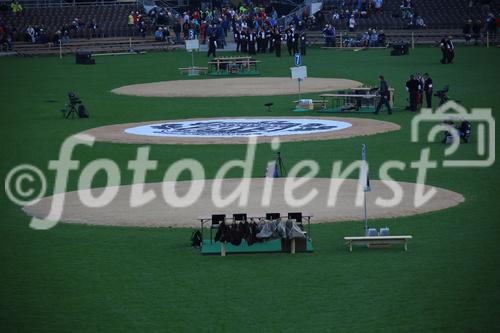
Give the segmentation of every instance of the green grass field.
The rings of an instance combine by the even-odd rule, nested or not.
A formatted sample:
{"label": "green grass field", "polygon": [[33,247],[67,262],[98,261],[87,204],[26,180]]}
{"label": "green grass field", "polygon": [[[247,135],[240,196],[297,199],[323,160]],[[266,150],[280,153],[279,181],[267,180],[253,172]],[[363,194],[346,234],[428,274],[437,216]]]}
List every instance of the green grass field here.
{"label": "green grass field", "polygon": [[[398,247],[387,249],[356,248],[351,255],[346,249],[342,237],[363,233],[363,222],[352,222],[314,225],[312,231],[315,253],[294,255],[278,254],[235,255],[226,257],[202,256],[188,245],[191,230],[100,227],[60,224],[47,232],[29,229],[30,218],[8,200],[4,190],[0,195],[0,331],[228,331],[319,331],[378,331],[417,332],[440,331],[460,332],[497,331],[500,324],[500,250],[500,172],[497,163],[488,168],[440,168],[429,171],[427,183],[462,193],[467,201],[455,208],[411,217],[369,221],[373,227],[390,226],[392,234],[412,234],[407,254]],[[47,170],[48,161],[57,159],[61,144],[67,136],[89,128],[116,123],[180,118],[238,116],[268,116],[264,103],[274,101],[272,116],[304,116],[292,111],[291,96],[224,98],[149,98],[118,96],[108,91],[125,84],[181,79],[177,68],[189,65],[191,59],[182,51],[167,53],[96,58],[96,66],[76,66],[73,58],[0,58],[1,173],[3,180],[12,168],[23,163],[37,165],[52,180],[56,173]],[[398,180],[415,182],[416,170],[409,168],[409,162],[419,160],[421,148],[432,146],[431,158],[439,160],[444,148],[440,143],[410,143],[410,125],[413,114],[403,109],[407,102],[403,86],[408,75],[417,72],[430,72],[437,88],[450,83],[450,95],[468,107],[491,107],[497,118],[500,111],[500,49],[458,48],[455,65],[439,65],[439,49],[421,48],[406,57],[389,57],[389,50],[372,50],[365,52],[310,50],[302,63],[308,66],[309,76],[348,78],[375,85],[379,74],[384,74],[390,85],[396,88],[396,113],[390,116],[383,112],[377,119],[397,122],[403,130],[374,136],[328,141],[289,143],[282,144],[281,151],[289,168],[302,159],[313,159],[321,165],[319,177],[330,177],[332,161],[342,160],[348,163],[359,158],[360,143],[367,143],[370,166],[375,170],[387,159],[398,159],[408,164],[405,170],[390,173]],[[159,160],[159,169],[148,174],[147,182],[161,181],[168,166],[181,158],[190,157],[201,161],[210,179],[226,160],[244,157],[246,145],[182,146],[158,145],[152,147],[149,158]],[[131,184],[133,175],[126,169],[127,161],[134,159],[138,145],[97,143],[91,148],[79,146],[72,155],[84,165],[97,158],[111,158],[122,168],[122,184]],[[92,117],[85,120],[63,120],[59,111],[65,104],[67,91],[75,91],[83,100]],[[288,76],[294,57],[275,58],[271,55],[258,55],[263,76]],[[266,161],[274,157],[269,145],[258,145],[254,177],[262,176]],[[458,157],[477,159],[474,144],[460,146]],[[68,190],[75,190],[79,174],[71,171]],[[100,173],[92,185],[98,188],[107,182]],[[205,64],[206,58],[201,54],[195,59],[198,65]],[[52,193],[54,184],[49,181],[47,193]],[[229,176],[238,177],[240,171],[234,170]]]}

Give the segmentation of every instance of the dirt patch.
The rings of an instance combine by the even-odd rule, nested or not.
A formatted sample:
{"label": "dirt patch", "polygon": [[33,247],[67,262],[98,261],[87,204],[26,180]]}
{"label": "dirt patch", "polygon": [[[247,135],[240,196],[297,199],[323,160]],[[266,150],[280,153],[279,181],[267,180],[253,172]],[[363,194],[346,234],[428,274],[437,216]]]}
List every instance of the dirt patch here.
{"label": "dirt patch", "polygon": [[[112,90],[114,94],[151,97],[220,97],[243,96],[261,96],[298,94],[298,85],[296,80],[284,77],[249,77],[247,78],[228,78],[189,80],[178,80],[129,85],[117,88]],[[301,93],[307,93],[348,89],[362,86],[361,82],[346,79],[324,78],[306,78],[301,84]]]}
{"label": "dirt patch", "polygon": [[[139,135],[125,133],[125,129],[140,126],[163,123],[160,121],[149,121],[151,122],[129,123],[112,125],[93,128],[80,133],[93,136],[96,141],[136,144],[244,144],[248,143],[248,138],[240,137],[229,138],[199,137],[166,137]],[[322,119],[342,121],[350,123],[352,126],[342,130],[312,134],[279,136],[281,142],[305,141],[326,140],[345,138],[370,135],[399,130],[400,126],[394,123],[376,120],[359,118],[325,117],[294,117],[294,119]],[[195,119],[169,120],[162,121],[165,122],[180,122],[188,120],[204,120],[235,119],[233,118],[197,118]],[[272,136],[264,136],[258,138],[258,142],[262,143],[269,142],[275,137]],[[280,119],[280,117],[245,117],[245,119]]]}
{"label": "dirt patch", "polygon": [[[187,207],[174,207],[169,203],[174,202],[172,189],[162,190],[162,183],[146,184],[144,191],[153,190],[157,198],[142,206],[134,208],[130,207],[131,186],[120,186],[116,196],[107,206],[100,208],[89,208],[82,204],[78,192],[64,193],[65,197],[61,221],[68,223],[116,226],[157,227],[200,227],[198,218],[221,212],[230,216],[234,213],[246,213],[250,216],[262,216],[269,212],[278,212],[282,214],[299,211],[314,215],[312,223],[358,220],[363,220],[364,208],[355,204],[358,186],[357,180],[345,180],[341,185],[340,180],[321,178],[309,179],[306,183],[292,191],[285,191],[286,178],[273,179],[268,205],[266,203],[265,186],[267,178],[256,178],[250,180],[248,203],[238,207],[238,200],[225,207],[216,207],[213,194],[214,180],[182,181],[173,183],[178,197],[182,197],[190,190],[192,185],[204,185],[199,198]],[[397,183],[401,187],[404,194],[400,203],[393,207],[384,208],[374,202],[379,197],[389,201],[395,194],[382,181],[372,180],[370,184],[373,190],[366,195],[369,219],[408,216],[453,207],[466,200],[461,194],[437,187],[433,198],[418,208],[414,204],[414,196],[416,184],[404,182],[391,182],[393,186]],[[51,206],[53,197],[45,197],[35,205],[24,207],[24,211],[28,214],[42,219],[47,216]],[[242,179],[229,179],[223,181],[220,192],[222,199],[227,198],[240,183]],[[312,189],[318,192],[312,201],[301,203],[294,203],[285,198],[288,194],[293,199],[304,198]],[[327,204],[332,197],[329,192],[333,185],[340,186],[333,208]],[[99,196],[103,189],[92,189],[92,195]],[[430,186],[425,186],[425,194],[429,190]]]}

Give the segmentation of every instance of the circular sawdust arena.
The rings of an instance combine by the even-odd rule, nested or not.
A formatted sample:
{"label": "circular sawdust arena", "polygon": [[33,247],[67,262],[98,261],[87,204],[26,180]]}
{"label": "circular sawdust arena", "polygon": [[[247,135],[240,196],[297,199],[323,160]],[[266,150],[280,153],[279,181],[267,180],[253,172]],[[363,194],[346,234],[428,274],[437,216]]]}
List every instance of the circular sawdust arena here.
{"label": "circular sawdust arena", "polygon": [[[152,190],[156,196],[153,200],[139,207],[130,208],[131,186],[120,186],[115,197],[103,193],[103,188],[89,190],[94,197],[104,196],[98,200],[102,202],[109,200],[109,204],[101,208],[89,208],[81,202],[80,195],[85,198],[85,191],[63,193],[55,196],[65,196],[61,222],[68,223],[114,226],[155,227],[200,227],[199,217],[207,217],[213,214],[247,213],[249,217],[255,216],[260,217],[269,212],[277,212],[284,214],[291,212],[302,212],[306,215],[314,215],[311,222],[318,223],[342,221],[363,220],[363,204],[356,206],[357,194],[361,195],[361,204],[363,194],[362,190],[358,192],[358,180],[335,180],[323,178],[313,178],[293,190],[285,189],[288,178],[255,178],[250,180],[248,195],[248,203],[240,207],[237,200],[226,202],[227,207],[217,208],[218,200],[227,200],[229,196],[241,183],[242,179],[225,179],[219,189],[213,180],[184,181],[170,182],[163,189],[164,183],[145,184],[144,191]],[[375,204],[376,200],[391,200],[395,193],[381,181],[374,180],[370,182],[372,190],[366,195],[369,219],[407,216],[444,209],[455,206],[466,200],[461,194],[433,186],[436,192],[432,198],[419,207],[415,207],[414,203],[416,184],[403,182],[389,182],[389,186],[400,186],[403,194],[401,202],[393,207],[384,208],[379,204]],[[27,214],[42,219],[48,215],[54,197],[44,197],[36,204],[22,208]],[[182,198],[191,190],[191,186],[201,186],[200,194],[191,201]],[[298,202],[312,191],[316,191],[314,198],[305,202]],[[272,181],[271,191],[266,191],[266,181]],[[189,206],[183,207],[172,207],[180,203]],[[430,190],[430,186],[424,186],[424,193]],[[329,200],[334,206],[328,205]]]}
{"label": "circular sawdust arena", "polygon": [[[94,137],[96,141],[137,144],[247,144],[250,137],[255,135],[256,124],[249,133],[248,127],[238,134],[234,128],[234,121],[239,119],[238,126],[243,122],[256,122],[260,129],[268,130],[267,134],[259,131],[258,143],[270,142],[277,136],[281,142],[304,141],[327,140],[370,135],[399,130],[400,126],[390,122],[360,118],[326,117],[294,117],[290,118],[278,117],[240,117],[238,118],[204,118],[156,121],[110,125],[90,129],[80,133]],[[212,122],[212,128],[203,127],[205,132],[212,135],[195,135],[191,132],[179,133],[179,127],[185,126],[186,123],[193,124],[193,122],[205,123]],[[331,130],[315,131],[297,131],[297,129],[312,129],[303,127],[312,123],[321,126],[329,123],[333,125]],[[167,127],[175,130],[174,134],[162,135],[153,132],[165,131]],[[277,124],[283,128],[289,128],[287,133],[277,131]],[[150,126],[150,132],[139,133],[134,129],[146,129]],[[227,133],[230,124],[231,135],[216,135],[218,130],[222,133]],[[293,132],[289,129],[291,125],[295,126]],[[198,123],[197,128],[201,127]]]}
{"label": "circular sawdust arena", "polygon": [[[284,77],[249,77],[247,78],[229,78],[186,80],[178,80],[157,82],[129,85],[117,88],[112,90],[113,93],[121,95],[141,96],[148,97],[224,97],[247,96],[264,96],[298,94],[298,89],[297,80]],[[338,90],[345,90],[362,86],[361,82],[346,79],[326,78],[306,78],[301,84],[301,93],[308,93]]]}

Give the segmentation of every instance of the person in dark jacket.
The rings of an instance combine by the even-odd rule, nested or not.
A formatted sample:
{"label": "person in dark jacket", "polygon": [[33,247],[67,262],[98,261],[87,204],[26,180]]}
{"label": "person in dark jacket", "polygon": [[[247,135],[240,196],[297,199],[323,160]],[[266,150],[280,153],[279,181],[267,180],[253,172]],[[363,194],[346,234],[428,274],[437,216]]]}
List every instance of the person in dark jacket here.
{"label": "person in dark jacket", "polygon": [[300,35],[300,51],[301,55],[306,55],[306,51],[307,43],[306,35],[305,31],[302,31]]}
{"label": "person in dark jacket", "polygon": [[251,55],[255,55],[256,53],[256,35],[254,31],[252,30],[251,29],[248,35],[248,54]]}
{"label": "person in dark jacket", "polygon": [[240,52],[241,47],[240,32],[239,28],[238,27],[235,31],[234,29],[234,40],[236,44],[236,52]]}
{"label": "person in dark jacket", "polygon": [[248,33],[245,27],[242,32],[241,30],[240,36],[241,48],[241,53],[247,53],[248,51]]}
{"label": "person in dark jacket", "polygon": [[417,99],[418,93],[420,89],[420,85],[419,80],[415,79],[414,75],[411,75],[409,80],[406,83],[406,88],[409,93],[410,105],[410,111],[415,112],[417,111]]}
{"label": "person in dark jacket", "polygon": [[174,25],[173,29],[176,37],[175,43],[177,44],[181,44],[182,43],[180,35],[181,33],[181,26],[180,21],[177,21]]}
{"label": "person in dark jacket", "polygon": [[281,57],[281,44],[282,40],[281,33],[277,27],[276,29],[275,27],[273,36],[274,44],[274,48],[276,57]]}
{"label": "person in dark jacket", "polygon": [[439,44],[442,53],[442,57],[440,62],[443,64],[447,64],[448,59],[447,52],[447,42],[445,38],[442,38],[440,45]]}
{"label": "person in dark jacket", "polygon": [[423,77],[424,77],[424,89],[426,101],[427,108],[432,108],[432,103],[433,87],[433,83],[432,79],[428,73],[425,73]]}
{"label": "person in dark jacket", "polygon": [[379,84],[378,94],[380,95],[380,99],[378,104],[374,113],[378,114],[382,106],[384,105],[386,106],[388,110],[388,114],[391,115],[392,113],[392,109],[389,102],[390,98],[390,94],[389,87],[383,75],[380,75],[379,78],[380,79]]}
{"label": "person in dark jacket", "polygon": [[274,48],[273,33],[270,27],[266,27],[265,31],[266,35],[266,44],[267,44],[266,48],[268,48],[270,54],[274,52]]}
{"label": "person in dark jacket", "polygon": [[286,40],[287,48],[289,55],[293,55],[293,35],[294,33],[291,26],[285,31],[286,36]]}
{"label": "person in dark jacket", "polygon": [[446,42],[447,53],[447,62],[448,64],[452,64],[455,56],[455,49],[454,45],[452,41],[452,37],[450,35]]}
{"label": "person in dark jacket", "polygon": [[300,37],[298,32],[299,31],[295,30],[293,32],[292,44],[293,50],[293,55],[297,54],[299,51],[299,41]]}
{"label": "person in dark jacket", "polygon": [[213,57],[216,57],[216,51],[217,45],[216,36],[215,32],[212,32],[211,36],[209,37],[208,46],[208,50],[207,57],[211,57],[210,56],[212,53]]}

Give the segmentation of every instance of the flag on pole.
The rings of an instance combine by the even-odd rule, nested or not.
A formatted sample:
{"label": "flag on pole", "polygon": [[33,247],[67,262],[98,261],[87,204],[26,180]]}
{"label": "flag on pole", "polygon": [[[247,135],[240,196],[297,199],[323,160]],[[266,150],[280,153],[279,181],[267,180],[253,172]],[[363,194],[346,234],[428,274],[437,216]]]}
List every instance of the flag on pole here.
{"label": "flag on pole", "polygon": [[371,191],[369,177],[368,171],[369,172],[368,164],[366,160],[366,145],[362,143],[361,150],[361,159],[360,178],[362,182],[365,193]]}

